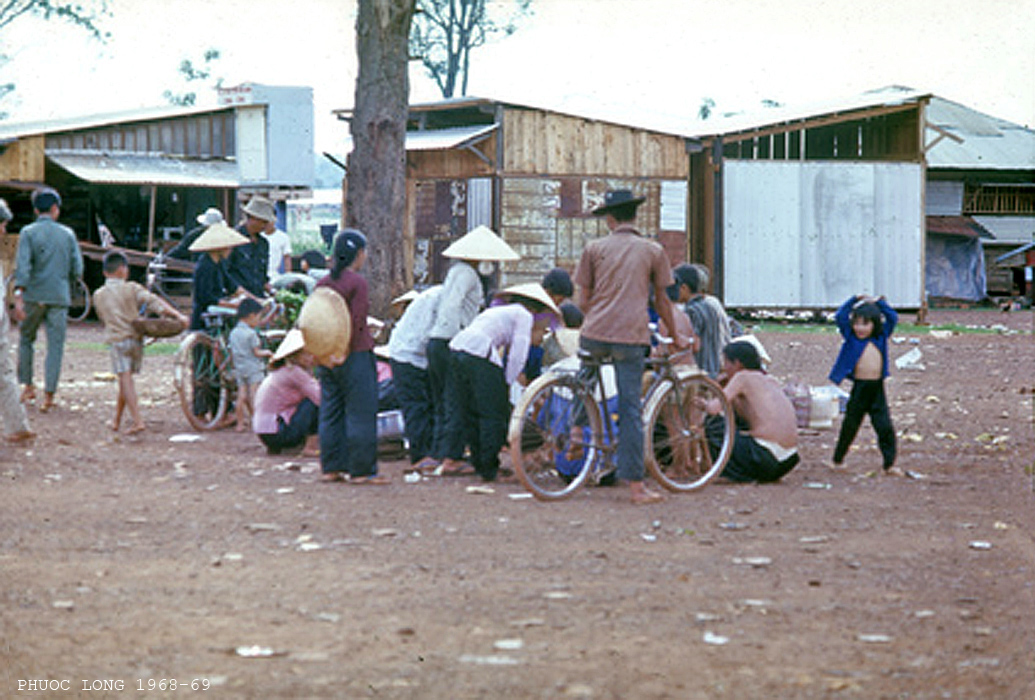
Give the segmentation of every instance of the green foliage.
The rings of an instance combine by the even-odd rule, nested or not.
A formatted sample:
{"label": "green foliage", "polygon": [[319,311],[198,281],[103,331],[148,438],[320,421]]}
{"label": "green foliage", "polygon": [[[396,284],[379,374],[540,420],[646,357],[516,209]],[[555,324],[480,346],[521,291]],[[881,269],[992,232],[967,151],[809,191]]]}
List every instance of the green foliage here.
{"label": "green foliage", "polygon": [[[222,57],[219,49],[210,48],[204,51],[200,61],[196,63],[190,59],[185,59],[181,61],[178,71],[183,81],[188,84],[202,81],[211,81],[214,63]],[[177,93],[171,90],[165,90],[162,95],[170,104],[178,106],[192,106],[196,103],[197,93],[193,90]],[[217,78],[212,86],[218,88],[223,82],[223,78]]]}
{"label": "green foliage", "polygon": [[83,29],[94,38],[104,43],[111,35],[101,29],[100,21],[103,17],[110,16],[106,0],[94,0],[85,6],[77,3],[66,3],[53,0],[3,0],[0,4],[0,31],[20,17],[30,13],[48,21],[55,19],[70,23]]}
{"label": "green foliage", "polygon": [[[466,95],[471,51],[485,44],[491,35],[509,36],[516,31],[518,18],[530,14],[531,0],[498,0],[494,3],[489,0],[418,0],[412,24],[409,43],[411,58],[420,60],[436,83],[445,98],[453,97],[458,87],[460,95]],[[511,12],[497,21],[489,10],[490,5],[510,5]]]}
{"label": "green foliage", "polygon": [[284,306],[284,317],[288,327],[294,327],[301,309],[306,299],[306,295],[298,292],[283,289],[276,292],[275,297],[276,301]]}

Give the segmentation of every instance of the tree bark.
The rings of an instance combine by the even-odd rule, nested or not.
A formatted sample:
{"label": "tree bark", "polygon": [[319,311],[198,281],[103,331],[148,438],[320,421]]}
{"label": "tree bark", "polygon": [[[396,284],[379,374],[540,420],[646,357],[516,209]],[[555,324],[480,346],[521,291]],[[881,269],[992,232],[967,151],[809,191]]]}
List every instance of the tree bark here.
{"label": "tree bark", "polygon": [[362,231],[368,237],[368,258],[366,273],[370,286],[371,313],[380,317],[386,316],[390,299],[408,289],[412,283],[405,265],[404,237],[406,206],[406,165],[405,136],[408,107],[408,42],[415,0],[360,0],[356,25],[358,64],[354,110],[351,126],[353,145],[347,176],[345,224]]}

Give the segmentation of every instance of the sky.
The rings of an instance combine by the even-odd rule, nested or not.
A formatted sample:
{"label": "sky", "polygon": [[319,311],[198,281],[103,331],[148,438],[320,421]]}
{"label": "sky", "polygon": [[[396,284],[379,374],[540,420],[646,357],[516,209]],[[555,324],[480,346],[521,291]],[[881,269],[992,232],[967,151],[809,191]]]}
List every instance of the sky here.
{"label": "sky", "polygon": [[[514,35],[490,43],[474,52],[468,94],[601,115],[628,114],[631,108],[691,121],[705,97],[715,101],[715,114],[759,110],[764,99],[792,105],[827,100],[893,84],[915,88],[1033,128],[1035,122],[1035,0],[532,0],[533,14],[521,19]],[[278,85],[308,85],[314,87],[317,150],[340,152],[347,128],[329,113],[353,105],[357,58],[354,47],[356,0],[107,0],[110,14],[101,21],[111,37],[101,44],[71,26],[21,17],[0,34],[0,51],[9,59],[0,68],[0,82],[15,82],[17,90],[0,104],[11,121],[37,121],[164,105],[163,90],[183,90],[176,68],[184,58],[198,60],[207,48],[218,48],[223,56],[214,66],[227,85],[254,82]],[[411,65],[411,103],[436,100],[440,93],[418,64]],[[508,0],[489,0],[506,10]],[[214,96],[202,96],[202,103],[214,103]]]}

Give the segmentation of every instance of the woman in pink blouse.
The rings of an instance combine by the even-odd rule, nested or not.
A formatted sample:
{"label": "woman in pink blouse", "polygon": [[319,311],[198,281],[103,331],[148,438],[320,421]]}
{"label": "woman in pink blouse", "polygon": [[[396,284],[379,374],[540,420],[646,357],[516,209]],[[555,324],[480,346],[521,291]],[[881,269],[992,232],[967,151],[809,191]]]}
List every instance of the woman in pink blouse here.
{"label": "woman in pink blouse", "polygon": [[279,454],[282,450],[303,447],[303,454],[307,456],[318,455],[318,428],[319,422],[320,386],[312,371],[314,364],[313,358],[304,348],[302,334],[298,329],[291,329],[271,359],[271,371],[262,381],[257,391],[254,402],[253,430],[266,446],[269,454]]}

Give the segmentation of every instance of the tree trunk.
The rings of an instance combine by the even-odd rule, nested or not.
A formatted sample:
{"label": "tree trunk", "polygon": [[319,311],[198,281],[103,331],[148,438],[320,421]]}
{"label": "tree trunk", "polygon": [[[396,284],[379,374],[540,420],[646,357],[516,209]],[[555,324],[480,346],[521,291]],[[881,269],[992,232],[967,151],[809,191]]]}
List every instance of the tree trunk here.
{"label": "tree trunk", "polygon": [[371,313],[383,319],[389,307],[389,300],[409,288],[411,281],[405,265],[406,165],[405,136],[408,107],[408,41],[415,0],[360,0],[356,25],[358,64],[354,110],[351,126],[353,145],[347,177],[345,224],[362,231],[368,238],[368,260],[365,272],[370,285]]}

